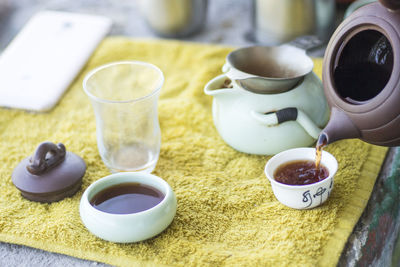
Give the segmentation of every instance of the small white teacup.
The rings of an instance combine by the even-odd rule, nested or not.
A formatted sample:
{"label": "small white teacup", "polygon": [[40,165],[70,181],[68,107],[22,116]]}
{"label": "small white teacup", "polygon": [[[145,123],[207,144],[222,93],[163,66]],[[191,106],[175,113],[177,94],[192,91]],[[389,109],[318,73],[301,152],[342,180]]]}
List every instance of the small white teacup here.
{"label": "small white teacup", "polygon": [[332,188],[333,190],[334,177],[338,168],[338,164],[333,155],[325,151],[322,152],[321,164],[327,168],[329,173],[328,177],[321,181],[316,183],[305,185],[289,185],[278,182],[274,179],[274,173],[277,168],[283,164],[293,161],[302,160],[308,160],[315,161],[316,148],[296,148],[281,152],[272,157],[267,163],[265,169],[265,173],[271,184],[272,189],[276,198],[283,204],[289,207],[297,209],[310,209],[320,205],[326,201],[330,195]]}
{"label": "small white teacup", "polygon": [[[121,173],[116,173],[105,177],[98,180],[89,186],[84,193],[81,199],[80,206],[80,212],[81,220],[91,233],[103,239],[113,242],[124,243],[141,241],[152,237],[160,233],[169,226],[175,216],[177,204],[175,195],[168,183],[162,179],[154,175],[144,173],[130,172],[125,172]],[[160,191],[164,196],[161,202],[149,209],[134,213],[122,214],[111,213],[105,212],[95,208],[90,202],[93,197],[98,193],[110,187],[125,183],[137,183],[152,187]]]}

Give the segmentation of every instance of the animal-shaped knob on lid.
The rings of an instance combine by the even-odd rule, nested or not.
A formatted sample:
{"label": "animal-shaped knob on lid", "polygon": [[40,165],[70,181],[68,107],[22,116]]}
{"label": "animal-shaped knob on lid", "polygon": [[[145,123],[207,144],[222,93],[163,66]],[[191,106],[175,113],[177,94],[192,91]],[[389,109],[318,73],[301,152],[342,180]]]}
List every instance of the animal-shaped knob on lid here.
{"label": "animal-shaped knob on lid", "polygon": [[337,28],[328,45],[324,60],[323,73],[323,82],[326,97],[331,108],[331,117],[329,123],[321,133],[320,138],[325,138],[327,143],[346,138],[359,138],[369,143],[386,146],[400,146],[400,0],[382,0],[362,7],[350,16]]}

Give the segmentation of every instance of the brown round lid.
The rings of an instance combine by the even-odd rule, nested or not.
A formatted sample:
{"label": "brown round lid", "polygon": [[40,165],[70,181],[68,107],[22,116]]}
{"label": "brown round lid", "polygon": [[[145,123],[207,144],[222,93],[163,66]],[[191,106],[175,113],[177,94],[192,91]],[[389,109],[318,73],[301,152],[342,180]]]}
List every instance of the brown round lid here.
{"label": "brown round lid", "polygon": [[42,142],[37,148],[33,155],[22,160],[14,170],[12,176],[12,180],[14,184],[21,192],[22,196],[30,200],[41,202],[51,202],[58,201],[66,197],[73,196],[80,187],[86,169],[86,165],[82,158],[71,152],[67,152],[63,143],[56,144],[49,142]]}

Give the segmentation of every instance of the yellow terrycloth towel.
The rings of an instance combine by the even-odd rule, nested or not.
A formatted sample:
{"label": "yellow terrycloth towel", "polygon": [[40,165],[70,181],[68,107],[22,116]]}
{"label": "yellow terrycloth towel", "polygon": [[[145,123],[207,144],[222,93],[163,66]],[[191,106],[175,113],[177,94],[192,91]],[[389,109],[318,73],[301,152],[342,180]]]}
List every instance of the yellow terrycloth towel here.
{"label": "yellow terrycloth towel", "polygon": [[[0,240],[122,266],[142,265],[205,266],[234,265],[251,266],[335,266],[348,237],[366,205],[387,149],[370,145],[357,140],[344,140],[328,146],[326,150],[333,154],[339,161],[339,170],[336,176],[334,189],[328,201],[320,207],[304,211],[287,208],[277,201],[263,172],[268,157],[249,155],[235,151],[223,142],[213,125],[211,110],[212,97],[204,95],[203,90],[205,84],[220,73],[226,56],[232,49],[227,47],[168,41],[134,40],[116,37],[107,39],[101,44],[83,71],[54,110],[44,114],[34,114],[22,111],[0,109]],[[159,236],[143,242],[131,244],[117,244],[101,240],[88,232],[80,220],[78,205],[83,191],[93,182],[109,173],[100,158],[97,150],[94,115],[90,103],[81,86],[84,75],[90,70],[102,64],[119,60],[138,60],[152,63],[160,67],[166,78],[159,102],[159,116],[162,133],[161,155],[154,173],[169,183],[177,195],[178,207],[173,223]],[[81,190],[73,197],[51,204],[40,204],[23,199],[12,183],[11,176],[14,167],[25,157],[32,154],[38,144],[45,140],[64,143],[69,150],[83,157],[88,166]],[[315,71],[321,75],[321,60],[316,60]]]}

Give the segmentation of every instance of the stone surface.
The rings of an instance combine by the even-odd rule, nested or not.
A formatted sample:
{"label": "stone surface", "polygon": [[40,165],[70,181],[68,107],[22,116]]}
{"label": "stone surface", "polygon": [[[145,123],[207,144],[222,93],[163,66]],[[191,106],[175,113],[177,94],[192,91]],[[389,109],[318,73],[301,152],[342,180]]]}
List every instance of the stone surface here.
{"label": "stone surface", "polygon": [[389,151],[367,206],[349,239],[339,261],[338,266],[391,266],[400,266],[400,246],[399,242],[400,222],[399,207],[400,199],[400,148],[392,148]]}

